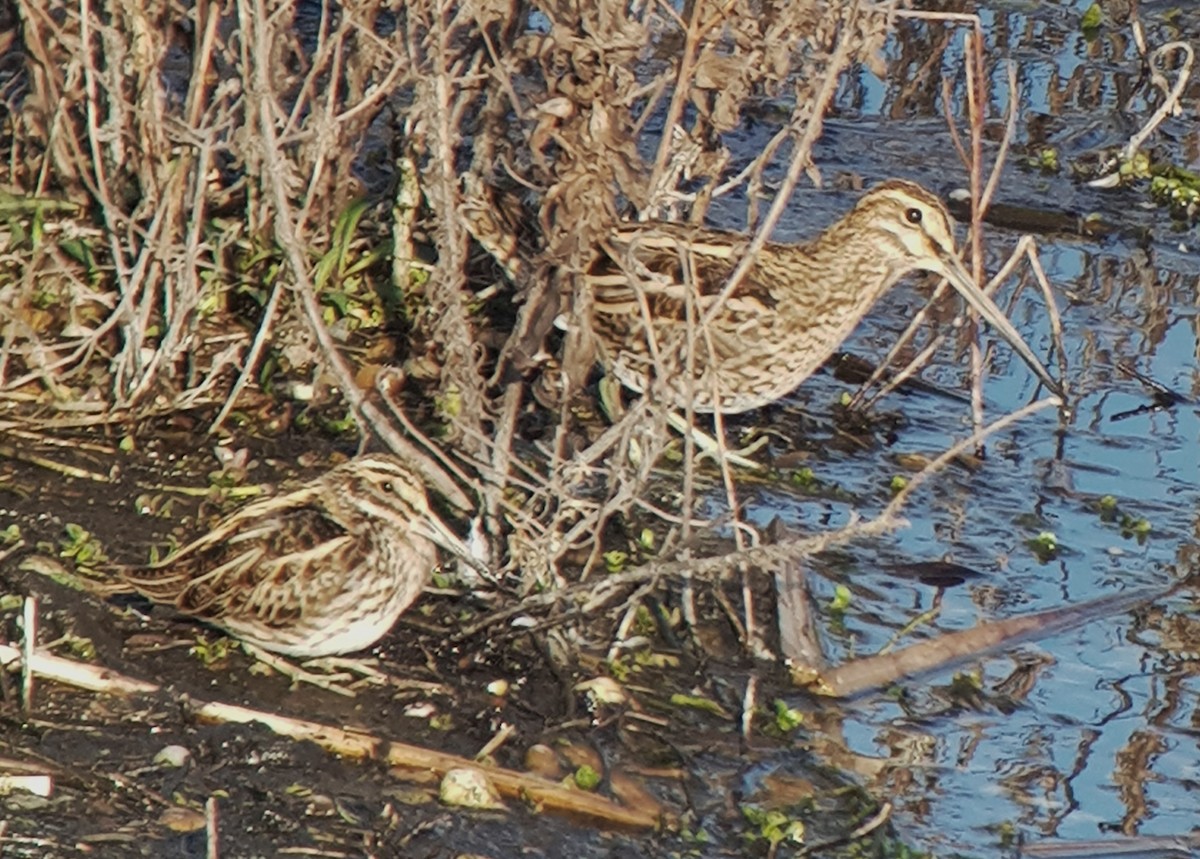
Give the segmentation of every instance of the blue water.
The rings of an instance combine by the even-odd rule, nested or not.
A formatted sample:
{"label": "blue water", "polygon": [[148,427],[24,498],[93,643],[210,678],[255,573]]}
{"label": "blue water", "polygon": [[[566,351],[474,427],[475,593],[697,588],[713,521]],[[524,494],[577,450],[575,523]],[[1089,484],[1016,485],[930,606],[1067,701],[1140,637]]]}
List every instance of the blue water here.
{"label": "blue water", "polygon": [[[1065,327],[1073,415],[1060,439],[1057,415],[1046,411],[988,440],[988,458],[977,471],[947,469],[916,497],[906,513],[912,525],[895,536],[852,545],[849,564],[816,571],[816,590],[823,601],[843,582],[855,589],[848,638],[830,638],[833,656],[873,652],[933,599],[933,589],[889,572],[898,563],[949,557],[987,575],[945,594],[941,614],[920,635],[1077,603],[1121,590],[1159,584],[1195,570],[1200,492],[1200,414],[1194,404],[1114,421],[1114,416],[1150,403],[1150,392],[1116,368],[1121,360],[1186,397],[1200,397],[1197,233],[1172,234],[1166,213],[1142,206],[1142,194],[1084,188],[1065,174],[1047,176],[1022,169],[1012,155],[1000,199],[1025,205],[1100,212],[1116,222],[1150,224],[1156,238],[1145,251],[1130,240],[1040,239],[1039,248]],[[1195,827],[1195,784],[1200,772],[1195,702],[1200,687],[1182,651],[1200,651],[1200,626],[1187,638],[1195,606],[1187,591],[1163,602],[1150,617],[1114,616],[958,669],[977,671],[985,693],[1007,692],[1017,709],[950,709],[929,690],[950,680],[950,671],[909,683],[920,711],[914,715],[883,696],[868,697],[846,709],[842,731],[850,750],[916,776],[893,795],[887,778],[875,787],[897,804],[894,822],[907,843],[941,854],[996,855],[1001,827],[1012,826],[1026,840],[1119,838],[1124,834],[1184,835]],[[1094,147],[1117,144],[1150,113],[1142,96],[1117,111],[1116,97],[1139,73],[1126,30],[1107,30],[1091,43],[1077,29],[1087,3],[995,3],[981,12],[991,43],[989,74],[994,84],[990,123],[1000,128],[1007,92],[1002,59],[1019,60],[1020,142],[1030,139],[1030,117],[1044,114],[1065,161]],[[941,189],[966,182],[940,115],[940,95],[910,100],[896,116],[898,93],[924,56],[906,62],[901,39],[891,40],[887,83],[863,71],[847,84],[816,156],[827,177],[849,168],[871,181],[896,174]],[[879,408],[901,410],[909,421],[895,445],[857,454],[825,453],[813,465],[818,476],[855,492],[857,504],[796,498],[785,492],[761,494],[749,517],[761,523],[777,512],[803,529],[825,529],[846,523],[852,509],[867,517],[883,507],[898,451],[935,455],[970,430],[966,406],[930,395],[893,396]],[[916,285],[906,284],[882,301],[848,345],[861,354],[882,355],[924,298]],[[1036,387],[1030,372],[1000,344],[985,390],[992,417],[1028,402]],[[804,236],[850,204],[853,195],[801,189],[780,236]],[[1027,289],[1011,315],[1038,354],[1047,355],[1051,335],[1037,290]],[[1096,512],[1100,497],[1112,495],[1127,516],[1149,520],[1152,533],[1141,543]],[[845,387],[827,377],[816,377],[797,394],[795,406],[820,413]],[[1143,4],[1143,20],[1155,45],[1172,32],[1169,4]],[[961,374],[954,350],[944,348],[926,378],[957,387]],[[940,68],[956,80],[954,114],[963,116],[959,33]],[[1039,560],[1024,542],[1043,530],[1055,533],[1062,550],[1051,560]],[[990,271],[1017,241],[1017,235],[996,229],[989,232]],[[747,158],[771,130],[744,132]],[[1153,140],[1179,159],[1187,158],[1174,137]],[[1195,103],[1171,127],[1177,132],[1197,120]],[[1082,85],[1075,95],[1053,99],[1073,76]]]}

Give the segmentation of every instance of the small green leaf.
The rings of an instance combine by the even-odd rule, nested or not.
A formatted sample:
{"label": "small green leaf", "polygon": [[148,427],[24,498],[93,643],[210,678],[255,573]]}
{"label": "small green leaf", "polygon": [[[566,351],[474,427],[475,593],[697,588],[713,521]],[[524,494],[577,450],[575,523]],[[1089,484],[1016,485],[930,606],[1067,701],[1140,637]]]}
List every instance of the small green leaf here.
{"label": "small green leaf", "polygon": [[814,473],[812,469],[808,467],[802,467],[793,472],[790,479],[794,485],[802,487],[808,487],[813,485],[816,481]]}
{"label": "small green leaf", "polygon": [[802,822],[792,820],[782,812],[777,810],[767,810],[754,806],[742,806],[743,815],[749,824],[757,828],[756,837],[763,839],[773,846],[778,845],[786,840],[797,844],[803,843],[805,830]]}
{"label": "small green leaf", "polygon": [[1042,562],[1050,560],[1056,556],[1060,547],[1055,533],[1047,531],[1042,531],[1037,536],[1026,541],[1026,544]]}
{"label": "small green leaf", "polygon": [[804,723],[804,715],[799,711],[790,707],[782,699],[776,699],[773,703],[776,726],[783,732],[791,732]]}
{"label": "small green leaf", "polygon": [[669,698],[672,705],[706,712],[720,716],[726,715],[724,709],[716,701],[698,696],[675,693]]}
{"label": "small green leaf", "polygon": [[606,568],[609,573],[618,573],[623,570],[629,558],[628,554],[622,551],[617,550],[613,550],[603,554],[603,558]]}
{"label": "small green leaf", "polygon": [[586,764],[580,766],[575,770],[573,778],[576,786],[584,790],[590,791],[594,790],[599,786],[601,779],[600,774],[592,767]]}
{"label": "small green leaf", "polygon": [[89,244],[80,239],[64,239],[58,242],[59,249],[63,251],[66,255],[87,268],[90,275],[95,267],[94,258]]}
{"label": "small green leaf", "polygon": [[834,596],[830,604],[830,608],[836,612],[845,612],[851,605],[853,598],[852,592],[847,586],[840,584],[836,586]]}

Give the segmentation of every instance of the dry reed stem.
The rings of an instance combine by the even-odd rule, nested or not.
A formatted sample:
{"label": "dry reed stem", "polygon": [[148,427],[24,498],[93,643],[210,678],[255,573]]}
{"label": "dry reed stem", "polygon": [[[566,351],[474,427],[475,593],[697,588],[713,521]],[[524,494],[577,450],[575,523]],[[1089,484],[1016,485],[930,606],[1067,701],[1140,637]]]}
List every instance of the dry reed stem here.
{"label": "dry reed stem", "polygon": [[544,610],[559,603],[578,606],[579,613],[588,616],[614,603],[624,604],[629,588],[660,584],[667,579],[685,577],[716,582],[733,573],[752,568],[768,570],[858,539],[880,536],[906,526],[901,512],[915,492],[956,458],[986,438],[1044,409],[1060,407],[1061,403],[1057,397],[1047,397],[1008,413],[956,443],[930,462],[901,489],[875,518],[863,522],[855,516],[848,525],[836,531],[760,545],[718,556],[651,561],[632,569],[612,574],[594,582],[583,581],[560,590],[534,594],[516,605],[506,607],[463,629],[452,638],[456,641],[464,640],[503,623],[518,615]]}
{"label": "dry reed stem", "polygon": [[[868,16],[852,3],[839,5],[832,19],[807,8],[798,19],[759,20],[739,14],[737,3],[700,3],[691,6],[686,22],[665,6],[652,4],[606,33],[577,9],[543,7],[543,13],[578,43],[538,36],[534,63],[546,66],[557,51],[591,94],[616,86],[601,102],[575,97],[572,91],[525,92],[517,105],[511,81],[530,47],[519,39],[507,55],[491,42],[487,48],[502,86],[489,97],[508,95],[515,102],[504,107],[529,120],[526,133],[533,159],[526,173],[513,170],[519,159],[488,150],[523,187],[539,189],[544,266],[531,270],[539,278],[554,267],[568,276],[586,268],[588,235],[601,236],[615,224],[617,192],[636,205],[638,218],[673,208],[681,199],[693,200],[692,218],[701,218],[709,199],[732,188],[719,182],[728,153],[700,144],[709,126],[732,127],[741,104],[723,89],[744,97],[752,84],[784,80],[797,55],[778,51],[799,39],[813,48],[797,86],[794,120],[776,136],[771,146],[740,174],[760,179],[785,141],[793,144],[786,178],[751,247],[721,294],[728,297],[782,213],[786,200],[804,172],[812,172],[811,150],[842,72],[854,58],[869,54],[882,32],[882,18]],[[667,445],[664,408],[646,405],[647,397],[590,447],[569,457],[563,454],[564,434],[558,433],[543,475],[544,485],[527,503],[541,515],[521,515],[510,545],[518,542],[523,551],[512,555],[529,561],[527,550],[542,556],[529,568],[554,572],[579,540],[595,537],[614,514],[626,515],[645,495],[653,464]],[[627,46],[648,44],[647,34],[659,29],[678,33],[684,44],[655,79],[586,78],[583,73],[593,58],[636,58]],[[640,157],[629,147],[667,91],[672,96],[661,112],[667,132],[657,137],[647,179],[622,168]],[[696,486],[691,439],[686,437],[680,533],[668,532],[659,551],[668,554],[689,537]],[[489,509],[501,510],[513,455],[496,450],[477,465],[486,479]],[[609,463],[604,502],[583,502],[563,475],[585,471],[602,461]],[[565,372],[573,380],[591,364],[585,341],[567,338]],[[576,286],[571,325],[577,331],[585,328],[588,293]],[[522,313],[533,313],[546,292],[518,275],[518,287],[527,293]],[[671,378],[677,369],[650,344],[658,378]],[[511,440],[516,410],[509,402],[496,437]],[[708,337],[706,315],[693,313],[689,339]],[[737,510],[736,488],[728,470],[724,471],[725,493],[731,509]],[[550,139],[564,152],[555,163],[538,156]],[[681,123],[688,97],[701,109],[687,128]],[[583,576],[599,562],[603,547],[594,542]],[[506,352],[520,352],[515,338],[528,329],[521,319]],[[648,97],[637,118],[622,107]],[[478,211],[505,207],[485,200],[471,205]],[[724,433],[718,416],[716,440],[724,451]],[[772,57],[771,64],[755,60],[755,50]],[[746,51],[728,54],[729,39]],[[689,179],[695,190],[684,192],[683,183]],[[734,522],[739,541],[744,530]]]}
{"label": "dry reed stem", "polygon": [[931,639],[917,642],[893,652],[884,652],[851,660],[822,673],[823,694],[841,698],[851,698],[926,673],[987,655],[1032,639],[1058,634],[1100,618],[1129,612],[1136,608],[1168,597],[1184,585],[1180,581],[1172,584],[1120,592],[1047,610],[980,623],[969,628],[943,633]]}
{"label": "dry reed stem", "polygon": [[[422,436],[388,383],[364,393],[325,320],[314,259],[330,247],[335,222],[357,193],[353,159],[368,128],[385,110],[393,112],[402,181],[391,207],[394,286],[423,293],[411,343],[418,358],[430,358],[441,416],[453,419],[449,443],[483,478],[474,486],[494,537],[507,541],[508,568],[524,591],[588,577],[608,547],[598,539],[614,516],[659,515],[658,554],[669,558],[691,544],[704,477],[692,464],[693,441],[686,437],[682,497],[670,511],[649,500],[655,464],[672,441],[664,409],[644,398],[585,448],[575,451],[564,405],[544,452],[520,448],[524,400],[519,390],[497,388],[509,358],[534,359],[548,320],[568,310],[562,373],[573,386],[592,368],[583,279],[595,248],[620,220],[674,213],[685,203],[700,221],[714,197],[744,191],[754,239],[711,308],[692,314],[689,341],[705,343],[712,315],[742,279],[804,174],[817,179],[811,152],[842,75],[855,61],[870,64],[886,33],[887,5],[798,3],[760,15],[749,0],[698,0],[681,20],[671,4],[535,3],[519,8],[499,0],[407,3],[392,36],[379,35],[375,2],[350,0],[301,27],[284,0],[197,4],[199,26],[182,47],[191,64],[185,90],[169,91],[173,7],[165,0],[143,0],[102,21],[95,0],[50,5],[18,0],[34,79],[27,124],[48,142],[41,160],[29,164],[28,186],[54,188],[100,213],[111,294],[86,300],[95,309],[82,337],[63,341],[13,325],[0,344],[0,395],[37,383],[68,401],[79,376],[107,361],[111,387],[100,407],[107,421],[221,403],[211,427],[220,427],[253,385],[265,354],[284,340],[310,344],[318,378],[331,381],[359,421],[360,430],[414,461],[437,490],[465,508],[472,479]],[[471,279],[477,267],[468,254],[472,207],[525,227],[507,238],[532,264],[516,276],[514,329],[488,330]],[[253,331],[222,331],[218,342],[200,305],[233,278],[230,259],[262,245],[283,264],[274,280],[260,284],[263,305]],[[783,95],[792,102],[792,115],[759,155],[729,180],[722,134],[737,127],[752,99]],[[746,553],[734,476],[722,465],[722,480],[739,548]],[[782,157],[788,164],[775,198],[760,219],[761,196]],[[214,215],[233,207],[245,222],[225,233],[206,230]],[[581,549],[588,558],[581,573],[567,566]],[[659,376],[679,370],[659,355]],[[533,11],[546,27],[522,28]],[[724,451],[724,429],[718,416],[715,436]]]}
{"label": "dry reed stem", "polygon": [[[270,201],[254,190],[262,159],[257,117],[246,114],[245,85],[265,66],[274,104],[266,115],[279,124],[283,156],[294,166],[288,191],[307,234],[320,243],[357,188],[352,173],[354,151],[374,113],[412,71],[404,57],[385,50],[367,22],[377,14],[376,3],[344,3],[336,25],[323,18],[311,45],[303,48],[294,39],[294,6],[279,1],[240,7],[201,1],[194,12],[200,26],[185,39],[176,24],[177,8],[165,0],[141,0],[103,18],[96,2],[34,4],[19,1],[30,82],[20,132],[51,144],[15,169],[36,172],[37,184],[93,207],[105,225],[101,249],[118,301],[98,313],[98,322],[72,352],[45,348],[33,331],[10,328],[4,337],[2,371],[21,365],[30,372],[2,372],[0,392],[13,393],[38,380],[68,402],[73,395],[66,385],[97,358],[107,359],[112,375],[105,403],[113,410],[204,406],[215,392],[228,396],[218,427],[250,380],[281,319],[293,315],[285,284],[278,283],[258,331],[213,357],[211,368],[195,367],[198,346],[210,337],[200,305],[228,275],[232,242],[269,235]],[[247,220],[241,232],[213,233],[209,212],[240,200]],[[239,35],[256,29],[271,34],[267,53],[248,52]],[[190,61],[190,74],[180,76],[179,56]],[[17,187],[28,184],[20,173],[9,177]],[[57,353],[53,360],[39,360],[40,353]]]}
{"label": "dry reed stem", "polygon": [[[411,443],[394,432],[379,409],[367,400],[356,384],[350,367],[337,348],[325,323],[311,280],[302,242],[304,225],[291,205],[287,188],[295,184],[292,172],[281,156],[282,150],[274,117],[277,103],[266,65],[259,64],[255,78],[247,89],[249,114],[258,117],[258,130],[264,141],[261,183],[273,196],[276,236],[289,261],[294,282],[293,290],[323,351],[328,367],[337,379],[350,405],[360,417],[360,425],[374,429],[390,448],[414,465],[428,482],[457,506],[466,509],[471,505],[444,470],[423,454]],[[239,10],[247,40],[265,55],[269,52],[272,36],[260,3],[251,4],[250,0],[240,0]]]}
{"label": "dry reed stem", "polygon": [[[657,827],[662,821],[656,811],[624,807],[601,796],[560,785],[537,776],[478,763],[452,754],[427,749],[359,731],[349,731],[333,726],[222,702],[177,699],[197,720],[215,724],[262,724],[278,735],[313,742],[335,755],[358,760],[380,760],[401,773],[404,769],[441,775],[454,768],[467,767],[482,770],[501,794],[513,800],[529,802],[539,809],[588,819],[599,824],[645,829]],[[154,695],[164,693],[160,686],[93,665],[75,662],[35,648],[27,670],[40,677],[92,692],[115,695]],[[0,643],[0,666],[23,669],[21,649]]]}
{"label": "dry reed stem", "polygon": [[[1131,137],[1122,151],[1121,158],[1127,161],[1132,159],[1146,141],[1166,119],[1182,112],[1181,98],[1190,82],[1195,58],[1195,51],[1192,45],[1186,42],[1174,41],[1160,46],[1153,51],[1147,59],[1147,64],[1151,71],[1152,84],[1162,91],[1163,101],[1138,131]],[[1180,54],[1185,58],[1173,84],[1168,84],[1165,77],[1159,68],[1160,61],[1174,52]]]}

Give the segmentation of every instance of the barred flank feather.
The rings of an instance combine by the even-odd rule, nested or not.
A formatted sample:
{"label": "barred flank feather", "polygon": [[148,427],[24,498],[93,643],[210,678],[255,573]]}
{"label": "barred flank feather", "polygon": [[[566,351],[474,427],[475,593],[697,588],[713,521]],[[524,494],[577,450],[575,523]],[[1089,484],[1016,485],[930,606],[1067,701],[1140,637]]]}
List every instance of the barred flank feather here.
{"label": "barred flank feather", "polygon": [[212,530],[162,562],[146,568],[127,568],[119,572],[126,586],[157,602],[166,603],[264,649],[298,657],[317,657],[353,652],[373,645],[420,594],[441,548],[468,558],[467,546],[429,508],[422,483],[398,458],[382,455],[368,455],[349,461],[294,491],[254,502],[230,514]]}
{"label": "barred flank feather", "polygon": [[[890,179],[867,192],[850,212],[813,240],[802,244],[766,243],[734,291],[723,294],[730,275],[749,247],[748,236],[670,223],[645,223],[620,229],[598,250],[585,276],[589,308],[584,313],[602,365],[625,386],[641,393],[651,392],[680,408],[690,405],[698,412],[738,413],[758,408],[786,396],[821,366],[887,290],[908,273],[922,269],[945,277],[1019,354],[1054,393],[1061,388],[995,304],[980,292],[957,258],[950,218],[937,197],[915,183]],[[495,239],[485,244],[502,257],[516,245]],[[509,260],[509,271],[523,270],[518,262]]]}

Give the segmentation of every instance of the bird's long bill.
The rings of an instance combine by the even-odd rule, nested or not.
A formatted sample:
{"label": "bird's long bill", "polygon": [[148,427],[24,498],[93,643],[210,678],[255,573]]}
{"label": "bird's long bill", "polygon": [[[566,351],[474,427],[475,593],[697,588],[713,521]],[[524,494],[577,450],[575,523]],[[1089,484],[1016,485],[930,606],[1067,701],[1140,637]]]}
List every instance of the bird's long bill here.
{"label": "bird's long bill", "polygon": [[946,269],[942,273],[952,285],[972,307],[996,332],[1000,334],[1035,373],[1050,392],[1063,399],[1064,395],[1062,384],[1051,375],[1001,309],[979,288],[958,259],[949,256],[942,258]]}
{"label": "bird's long bill", "polygon": [[486,565],[477,558],[465,541],[461,538],[444,522],[437,515],[431,515],[418,521],[427,537],[452,554],[458,559],[472,567],[478,572],[488,573]]}

